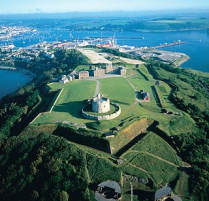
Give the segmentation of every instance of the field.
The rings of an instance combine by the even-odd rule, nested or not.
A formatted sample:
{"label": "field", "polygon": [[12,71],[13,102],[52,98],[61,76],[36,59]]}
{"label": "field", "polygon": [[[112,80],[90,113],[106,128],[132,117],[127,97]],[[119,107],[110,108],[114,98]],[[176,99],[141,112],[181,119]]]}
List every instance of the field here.
{"label": "field", "polygon": [[161,184],[165,185],[165,183],[173,179],[179,174],[178,167],[179,165],[181,168],[181,163],[174,150],[165,141],[154,133],[150,132],[144,137],[140,140],[137,143],[121,156],[122,160],[126,161],[127,162],[128,160],[128,164],[132,166],[132,168],[140,169],[150,177],[156,186],[158,186]]}
{"label": "field", "polygon": [[[85,125],[90,128],[98,130],[102,132],[108,132],[110,128],[117,127],[121,130],[131,120],[129,119],[144,118],[159,121],[159,128],[160,128],[170,135],[174,135],[186,131],[192,131],[194,128],[194,123],[188,114],[184,113],[176,108],[169,98],[169,96],[172,91],[171,87],[163,81],[160,81],[160,85],[155,85],[156,80],[152,76],[144,65],[140,65],[140,67],[136,69],[135,65],[125,64],[128,73],[127,77],[112,77],[100,78],[96,79],[100,82],[100,92],[106,97],[110,98],[111,102],[121,105],[122,112],[119,117],[111,121],[96,121],[84,119],[81,115],[81,108],[85,105],[84,101],[93,97],[96,89],[96,80],[76,80],[64,85],[57,83],[53,83],[49,85],[51,91],[57,91],[63,88],[63,90],[55,105],[51,113],[47,112],[43,113],[31,123],[36,124],[57,123],[65,121],[66,122],[74,122],[80,125]],[[136,91],[144,90],[150,94],[150,102],[140,102],[136,100]],[[161,112],[162,107],[167,109],[167,111],[179,112],[182,116],[168,115]],[[54,104],[55,97],[50,106]],[[84,68],[87,66],[81,66],[78,68]],[[169,77],[169,72],[165,72],[168,74]]]}
{"label": "field", "polygon": [[86,100],[94,96],[96,86],[96,82],[94,81],[75,81],[64,85],[58,83],[54,83],[48,86],[54,91],[63,88],[63,91],[60,96],[51,113],[45,113],[39,116],[32,124],[49,123],[65,121],[80,123],[89,122],[91,121],[87,120],[86,120],[82,118],[81,113],[81,109],[84,104],[84,100]]}
{"label": "field", "polygon": [[[89,124],[97,122],[85,119],[81,115],[81,109],[85,104],[85,100],[92,98],[94,95],[96,87],[96,81],[81,80],[83,81],[74,81],[64,85],[58,83],[54,83],[48,86],[53,90],[58,90],[64,88],[56,104],[51,113],[44,113],[37,118],[32,124],[48,123],[66,121],[71,122],[75,122],[79,124],[86,124],[91,125]],[[103,121],[101,124],[97,125],[98,129],[107,129],[111,128],[120,124],[121,120],[129,116],[137,114],[135,109],[137,106],[133,106],[134,108],[130,110],[129,107],[132,107],[134,100],[134,91],[128,83],[125,78],[108,78],[104,79],[100,79],[100,92],[104,95],[110,98],[111,102],[116,103],[120,105],[122,109],[122,114],[114,121]]]}

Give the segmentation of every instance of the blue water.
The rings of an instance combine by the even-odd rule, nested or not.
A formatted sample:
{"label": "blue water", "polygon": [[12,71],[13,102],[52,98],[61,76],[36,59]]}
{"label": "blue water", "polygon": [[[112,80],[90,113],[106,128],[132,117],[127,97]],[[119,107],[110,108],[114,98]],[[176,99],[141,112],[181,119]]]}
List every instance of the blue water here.
{"label": "blue water", "polygon": [[[183,64],[182,67],[189,68],[209,72],[209,35],[207,35],[207,30],[195,30],[193,31],[188,31],[166,32],[151,32],[147,33],[135,32],[116,32],[116,36],[117,42],[120,45],[129,45],[138,47],[142,47],[147,46],[147,47],[159,45],[165,43],[169,43],[180,40],[183,41],[187,41],[187,43],[181,45],[164,48],[164,50],[167,50],[181,52],[187,54],[190,58],[190,60]],[[95,37],[112,37],[114,34],[114,32],[108,31],[73,31],[75,32],[58,29],[41,29],[37,32],[27,33],[23,35],[14,37],[12,40],[16,47],[25,47],[34,44],[39,43],[39,41],[47,41],[49,42],[59,40],[65,40],[69,41],[81,39],[94,36]],[[145,38],[143,39],[122,39],[117,37],[132,37]],[[0,41],[0,45],[6,43]]]}
{"label": "blue water", "polygon": [[[162,49],[166,50],[180,52],[187,54],[191,59],[182,64],[182,67],[189,68],[206,72],[209,72],[209,35],[207,35],[207,30],[195,30],[193,31],[164,32],[151,32],[147,33],[135,32],[116,32],[115,36],[118,44],[121,45],[127,45],[139,47],[149,47],[159,45],[165,43],[169,43],[180,40],[183,41],[187,41],[187,43],[176,46],[168,47]],[[113,37],[115,32],[109,31],[70,31],[59,29],[41,29],[37,32],[25,33],[25,34],[17,36],[8,41],[0,41],[0,45],[7,43],[8,44],[12,42],[17,47],[24,47],[35,44],[41,42],[46,41],[50,42],[58,40],[65,40],[69,41],[83,39],[87,37]],[[30,80],[30,77],[20,72],[8,71],[4,71],[0,70],[0,98],[5,95],[12,92]],[[131,39],[131,37],[136,37],[142,39]],[[128,37],[124,39],[116,37]]]}
{"label": "blue water", "polygon": [[0,99],[7,94],[11,93],[18,89],[20,86],[24,86],[27,83],[32,80],[32,76],[28,74],[19,71],[5,70],[1,70],[0,68]]}

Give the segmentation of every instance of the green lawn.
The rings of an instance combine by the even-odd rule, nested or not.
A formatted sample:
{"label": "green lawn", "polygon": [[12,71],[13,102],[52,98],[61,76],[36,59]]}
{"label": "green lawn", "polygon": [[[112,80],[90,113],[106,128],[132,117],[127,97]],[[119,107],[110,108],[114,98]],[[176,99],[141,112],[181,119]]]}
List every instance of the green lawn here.
{"label": "green lawn", "polygon": [[[172,90],[169,85],[161,81],[159,86],[155,85],[155,81],[144,65],[141,65],[137,70],[134,65],[126,66],[131,73],[127,78],[134,86],[139,91],[143,89],[150,94],[150,102],[135,102],[135,91],[126,79],[122,77],[119,77],[99,79],[100,85],[100,92],[105,96],[109,98],[111,102],[118,104],[121,107],[122,111],[121,115],[116,119],[109,121],[96,121],[84,119],[81,115],[81,109],[84,104],[84,100],[92,98],[94,95],[96,87],[96,81],[76,80],[66,84],[65,85],[57,83],[49,84],[49,86],[52,91],[56,91],[64,88],[56,104],[51,113],[45,113],[39,116],[33,123],[34,124],[49,123],[65,121],[73,122],[84,125],[90,128],[96,129],[105,132],[114,127],[118,127],[123,122],[125,126],[128,117],[134,118],[138,117],[152,119],[159,122],[159,127],[169,135],[175,135],[186,131],[188,132],[194,130],[194,121],[186,114],[176,108],[173,103],[169,100],[169,96]],[[160,97],[163,103],[163,105],[168,111],[181,112],[182,116],[168,115],[161,113],[161,109],[153,94],[152,86],[155,86]],[[170,76],[170,72],[165,72],[166,76]],[[186,88],[186,83],[182,82],[182,86]]]}
{"label": "green lawn", "polygon": [[81,110],[82,106],[86,103],[84,101],[94,96],[96,86],[96,82],[94,81],[85,81],[81,80],[83,81],[76,81],[70,82],[64,85],[58,83],[54,83],[50,85],[51,90],[57,90],[63,88],[65,88],[64,89],[51,113],[46,113],[42,115],[33,122],[33,124],[46,123],[58,122],[63,121],[69,121],[79,123],[81,124],[92,121],[85,119],[82,118],[81,114]]}
{"label": "green lawn", "polygon": [[[142,89],[150,94],[150,102],[144,102],[139,104],[139,107],[137,107],[137,110],[140,115],[141,116],[145,116],[150,119],[153,119],[159,122],[159,128],[160,128],[168,134],[170,135],[174,135],[179,134],[182,132],[192,132],[195,128],[195,124],[191,117],[187,114],[176,108],[176,106],[169,100],[169,96],[172,91],[171,87],[169,85],[162,81],[160,81],[160,85],[158,86],[155,85],[155,81],[152,76],[148,73],[147,69],[143,65],[137,70],[133,69],[134,75],[128,77],[129,81],[134,85],[137,90],[141,90]],[[153,86],[154,86],[159,90],[157,90],[161,99],[162,99],[163,105],[168,111],[172,111],[182,113],[182,116],[167,115],[162,113],[161,114],[161,109],[155,99],[153,94],[152,87]],[[160,69],[159,71],[161,71],[166,74],[162,77],[166,76],[170,77],[170,73],[166,71],[164,71]],[[143,75],[147,75],[145,76],[149,78],[149,80],[146,79]],[[138,71],[138,70],[142,72],[138,72]]]}

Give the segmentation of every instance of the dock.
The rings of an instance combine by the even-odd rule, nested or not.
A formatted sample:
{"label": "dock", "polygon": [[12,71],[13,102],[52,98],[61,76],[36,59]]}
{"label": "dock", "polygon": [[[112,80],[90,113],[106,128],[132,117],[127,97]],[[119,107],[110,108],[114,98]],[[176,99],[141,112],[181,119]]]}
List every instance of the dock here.
{"label": "dock", "polygon": [[165,43],[161,45],[150,47],[146,49],[157,49],[171,46],[174,46],[187,43],[186,41],[180,41],[176,42],[170,43]]}
{"label": "dock", "polygon": [[[134,40],[140,39],[144,39],[144,37],[132,37],[120,36],[116,36],[113,38],[118,39],[136,39]],[[102,37],[96,37],[92,36],[88,38],[93,39],[111,39],[114,37],[104,37],[100,36]]]}
{"label": "dock", "polygon": [[7,66],[0,66],[0,69],[5,70],[18,70],[16,68]]}

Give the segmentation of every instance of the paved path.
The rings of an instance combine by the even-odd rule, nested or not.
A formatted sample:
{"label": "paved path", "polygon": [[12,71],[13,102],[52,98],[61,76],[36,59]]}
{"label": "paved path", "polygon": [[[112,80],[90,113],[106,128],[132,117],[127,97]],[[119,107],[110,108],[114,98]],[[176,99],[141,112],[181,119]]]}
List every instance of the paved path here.
{"label": "paved path", "polygon": [[100,81],[99,80],[95,80],[96,82],[95,97],[99,92],[100,94]]}

